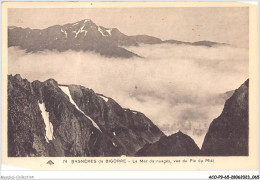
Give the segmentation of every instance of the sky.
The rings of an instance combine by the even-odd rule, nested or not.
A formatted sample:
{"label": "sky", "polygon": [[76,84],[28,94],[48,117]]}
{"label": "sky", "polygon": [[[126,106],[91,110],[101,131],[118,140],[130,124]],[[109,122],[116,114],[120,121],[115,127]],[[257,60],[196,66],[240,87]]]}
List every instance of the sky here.
{"label": "sky", "polygon": [[98,8],[72,9],[68,8],[60,9],[41,9],[37,8],[25,9],[26,8],[12,9],[8,9],[8,25],[11,26],[27,27],[35,29],[42,29],[53,25],[71,23],[79,21],[83,19],[90,19],[98,25],[101,25],[108,28],[117,28],[122,32],[128,35],[146,34],[160,38],[164,40],[171,39],[186,41],[195,41],[206,40],[231,44],[231,45],[239,47],[248,47],[248,35],[249,31],[248,26],[249,21],[248,12],[248,8],[244,7],[185,7],[179,8],[173,7],[171,8]]}
{"label": "sky", "polygon": [[142,59],[134,57],[129,59],[107,58],[91,52],[79,52],[71,51],[59,52],[47,50],[35,53],[29,53],[16,47],[9,47],[8,52],[8,74],[19,74],[31,81],[37,80],[44,81],[52,77],[61,84],[77,84],[82,85],[115,100],[123,107],[142,112],[150,119],[168,136],[180,130],[191,136],[200,148],[211,121],[220,115],[225,102],[222,95],[228,91],[237,89],[248,77],[248,8],[235,8],[114,8],[106,9],[102,8],[96,9],[9,9],[8,16],[8,25],[43,29],[58,24],[74,23],[83,19],[90,19],[98,25],[110,28],[116,27],[122,32],[128,35],[145,34],[165,39],[172,39],[186,41],[192,41],[207,40],[230,44],[229,46],[204,47],[200,46],[165,44],[132,46],[125,48],[145,58]]}

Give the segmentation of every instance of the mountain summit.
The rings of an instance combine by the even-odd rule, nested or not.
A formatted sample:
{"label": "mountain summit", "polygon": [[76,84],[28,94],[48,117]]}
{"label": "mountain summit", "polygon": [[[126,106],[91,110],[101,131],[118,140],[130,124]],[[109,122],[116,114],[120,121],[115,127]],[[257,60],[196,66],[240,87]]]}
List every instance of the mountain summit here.
{"label": "mountain summit", "polygon": [[105,28],[101,26],[97,26],[93,21],[86,19],[84,20],[70,24],[52,26],[41,30],[37,29],[33,29],[27,28],[25,29],[17,27],[12,27],[8,29],[8,46],[18,46],[25,49],[29,52],[36,52],[46,50],[53,50],[64,51],[68,50],[83,51],[93,51],[105,56],[112,57],[132,57],[137,55],[123,48],[119,47],[117,43],[113,38],[117,33],[117,30]]}

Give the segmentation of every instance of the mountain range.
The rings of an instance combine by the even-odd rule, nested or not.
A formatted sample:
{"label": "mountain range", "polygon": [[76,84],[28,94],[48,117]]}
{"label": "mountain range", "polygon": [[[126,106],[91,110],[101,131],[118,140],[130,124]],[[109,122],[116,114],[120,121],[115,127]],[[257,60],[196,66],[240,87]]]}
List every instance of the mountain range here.
{"label": "mountain range", "polygon": [[95,157],[106,156],[196,156],[200,155],[204,156],[223,156],[248,155],[248,93],[249,79],[238,88],[226,102],[223,111],[220,116],[213,120],[206,135],[202,148],[200,150],[193,139],[184,133],[180,132],[167,136],[148,118],[144,114],[140,112],[121,107],[118,103],[111,98],[104,95],[96,93],[91,89],[78,85],[68,85],[60,84],[52,78],[43,82],[37,81],[30,82],[18,75],[8,75],[8,157],[15,157],[42,156],[70,157],[91,156]]}
{"label": "mountain range", "polygon": [[81,51],[86,51],[95,52],[107,57],[118,57],[123,58],[140,57],[139,55],[132,52],[124,48],[128,46],[137,46],[141,44],[160,44],[164,43],[173,44],[182,44],[196,46],[203,46],[210,47],[222,45],[226,45],[227,44],[208,41],[189,42],[185,42],[174,40],[166,40],[164,41],[158,38],[146,35],[142,35],[128,36],[121,32],[116,28],[105,28],[105,27],[96,25],[93,21],[88,19],[85,19],[80,21],[63,25],[56,25],[49,27],[45,29],[34,29],[11,26],[8,27],[8,47],[17,46],[29,52],[37,52],[47,50],[55,50],[60,52],[68,50]]}

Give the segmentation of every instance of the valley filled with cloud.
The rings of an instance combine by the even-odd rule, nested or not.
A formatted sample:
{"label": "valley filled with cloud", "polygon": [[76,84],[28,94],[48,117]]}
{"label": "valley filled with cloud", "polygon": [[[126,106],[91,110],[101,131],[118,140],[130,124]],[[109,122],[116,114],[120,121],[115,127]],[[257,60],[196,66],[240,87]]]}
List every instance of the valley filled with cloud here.
{"label": "valley filled with cloud", "polygon": [[237,89],[248,77],[248,49],[242,48],[238,48],[227,45],[216,46],[212,47],[168,44],[164,44],[132,46],[124,48],[143,57],[144,58],[110,58],[102,56],[92,52],[77,52],[72,50],[63,52],[45,51],[34,53],[29,53],[16,47],[12,47],[8,48],[8,74],[19,74],[30,81],[37,80],[44,81],[52,77],[61,84],[78,84],[94,90],[96,93],[100,93],[112,98],[116,101],[123,107],[142,112],[156,124],[165,134],[169,135],[180,130],[189,135],[195,140],[199,147],[201,147],[205,135],[212,120],[220,115],[224,105],[225,101],[228,97],[225,93],[228,91]]}

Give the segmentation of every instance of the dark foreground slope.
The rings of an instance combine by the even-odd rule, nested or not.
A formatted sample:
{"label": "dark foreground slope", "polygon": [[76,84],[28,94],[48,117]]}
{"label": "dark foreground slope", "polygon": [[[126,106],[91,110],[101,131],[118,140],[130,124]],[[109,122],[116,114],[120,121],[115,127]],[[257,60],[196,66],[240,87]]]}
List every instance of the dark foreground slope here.
{"label": "dark foreground slope", "polygon": [[180,131],[179,132],[171,135],[167,137],[168,136],[163,136],[160,140],[152,144],[147,144],[135,154],[138,156],[195,156],[200,155],[200,150],[192,138],[185,134]]}
{"label": "dark foreground slope", "polygon": [[[123,108],[112,99],[95,93],[93,90],[80,86],[73,85],[69,86],[59,85],[55,80],[51,79],[44,82],[36,81],[32,83],[18,75],[13,76],[9,74],[8,79],[8,156],[12,157],[41,156],[117,156],[126,155],[130,156],[135,154],[137,150],[144,146],[147,143],[153,143],[160,139],[164,134],[142,113]],[[43,117],[44,112],[40,111],[40,105],[44,105],[49,121],[49,125],[53,127],[51,135],[47,136],[46,131],[47,127]],[[72,102],[68,94],[64,93],[61,87],[68,88],[70,94],[76,106]]]}
{"label": "dark foreground slope", "polygon": [[221,115],[212,122],[206,135],[202,148],[202,154],[210,156],[239,156],[243,155],[244,156],[248,155],[248,142],[249,130],[248,107],[248,99],[249,83],[248,79],[244,84],[242,84],[226,102],[223,111]]}

